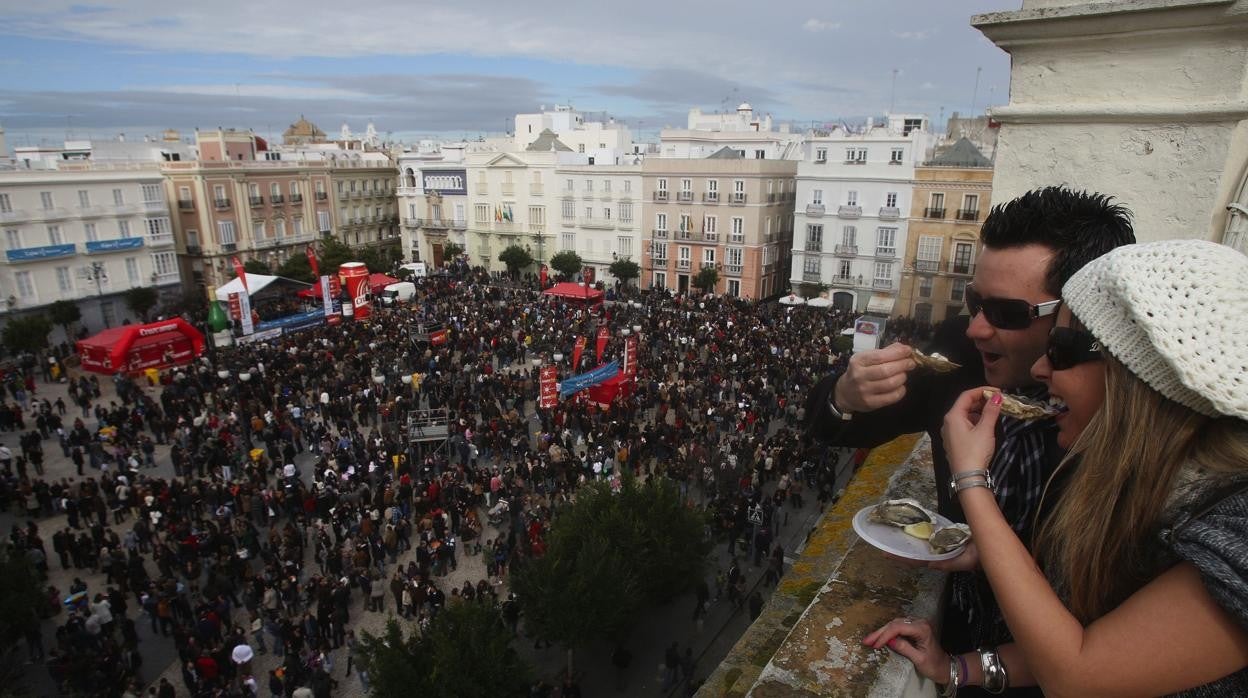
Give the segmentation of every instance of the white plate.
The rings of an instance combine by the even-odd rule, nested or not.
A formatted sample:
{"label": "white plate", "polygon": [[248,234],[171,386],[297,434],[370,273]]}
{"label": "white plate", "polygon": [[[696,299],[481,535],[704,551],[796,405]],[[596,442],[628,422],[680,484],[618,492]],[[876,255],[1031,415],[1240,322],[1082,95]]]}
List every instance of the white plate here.
{"label": "white plate", "polygon": [[[853,517],[852,524],[855,532],[867,543],[885,552],[904,558],[922,561],[937,561],[951,559],[961,554],[965,546],[950,552],[941,554],[933,553],[927,542],[907,534],[900,528],[870,521],[867,518],[876,505],[872,505],[862,509]],[[934,512],[928,511],[935,529],[950,525],[952,521]]]}

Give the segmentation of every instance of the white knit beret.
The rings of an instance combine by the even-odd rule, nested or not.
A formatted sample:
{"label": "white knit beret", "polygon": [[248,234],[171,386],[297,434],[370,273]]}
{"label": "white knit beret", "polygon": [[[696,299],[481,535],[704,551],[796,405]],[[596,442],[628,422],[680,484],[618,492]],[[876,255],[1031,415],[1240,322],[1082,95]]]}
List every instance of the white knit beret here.
{"label": "white knit beret", "polygon": [[1168,398],[1207,416],[1228,415],[1248,420],[1248,257],[1226,246],[1200,240],[1169,240],[1120,247],[1093,261],[1072,276],[1063,289],[1062,297],[1072,312],[1107,349],[1135,375]]}

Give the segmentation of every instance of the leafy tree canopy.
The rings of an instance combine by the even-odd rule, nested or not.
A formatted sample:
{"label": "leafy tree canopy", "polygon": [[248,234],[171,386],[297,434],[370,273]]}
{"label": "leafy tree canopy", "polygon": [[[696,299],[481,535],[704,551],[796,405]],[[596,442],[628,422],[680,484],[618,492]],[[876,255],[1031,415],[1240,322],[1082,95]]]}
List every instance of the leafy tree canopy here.
{"label": "leafy tree canopy", "polygon": [[619,259],[611,264],[609,270],[610,274],[626,284],[631,280],[639,278],[640,274],[640,267],[638,263],[629,259]]}
{"label": "leafy tree canopy", "polygon": [[513,277],[517,275],[520,270],[533,264],[534,260],[530,253],[521,246],[512,244],[499,253],[498,259],[505,264],[509,272]]}
{"label": "leafy tree canopy", "polygon": [[18,354],[26,352],[35,353],[47,347],[47,338],[52,329],[52,323],[45,315],[39,314],[8,319],[4,327],[0,340],[11,353]]}
{"label": "leafy tree canopy", "polygon": [[575,251],[569,250],[564,250],[557,253],[550,258],[549,263],[550,267],[566,277],[571,277],[581,272],[583,265],[583,260]]}
{"label": "leafy tree canopy", "polygon": [[693,283],[695,287],[699,288],[708,293],[712,292],[715,288],[719,279],[719,272],[713,267],[705,267],[694,278]]}

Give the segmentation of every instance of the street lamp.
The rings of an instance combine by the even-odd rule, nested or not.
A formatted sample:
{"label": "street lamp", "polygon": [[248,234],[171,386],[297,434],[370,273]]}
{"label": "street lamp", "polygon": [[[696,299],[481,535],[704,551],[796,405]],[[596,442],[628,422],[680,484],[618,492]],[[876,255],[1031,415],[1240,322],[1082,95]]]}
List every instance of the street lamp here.
{"label": "street lamp", "polygon": [[[83,267],[82,271],[84,278],[90,282],[94,282],[97,289],[97,296],[102,297],[102,284],[108,282],[108,276],[106,267],[104,263],[99,261],[94,261]],[[101,316],[106,328],[111,326],[107,317],[101,309]]]}

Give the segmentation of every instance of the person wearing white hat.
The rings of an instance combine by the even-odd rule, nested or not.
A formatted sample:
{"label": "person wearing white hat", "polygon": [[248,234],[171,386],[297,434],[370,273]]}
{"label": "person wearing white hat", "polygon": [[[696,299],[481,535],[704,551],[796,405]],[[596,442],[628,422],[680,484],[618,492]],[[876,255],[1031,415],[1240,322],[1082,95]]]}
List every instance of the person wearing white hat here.
{"label": "person wearing white hat", "polygon": [[1035,378],[1047,385],[1058,413],[1059,442],[1070,451],[1048,484],[1035,533],[1034,559],[1001,515],[984,468],[994,449],[993,429],[1001,410],[1001,394],[976,388],[963,394],[945,419],[945,441],[956,490],[978,548],[980,559],[1015,639],[1013,644],[950,656],[934,642],[930,625],[908,619],[896,619],[863,640],[872,647],[889,647],[913,660],[919,672],[945,686],[949,696],[961,686],[1039,685],[1048,696],[1159,695],[1248,696],[1248,346],[1248,257],[1214,242],[1174,240],[1119,248],[1082,268],[1064,285],[1061,307],[1044,356],[1032,367]]}

